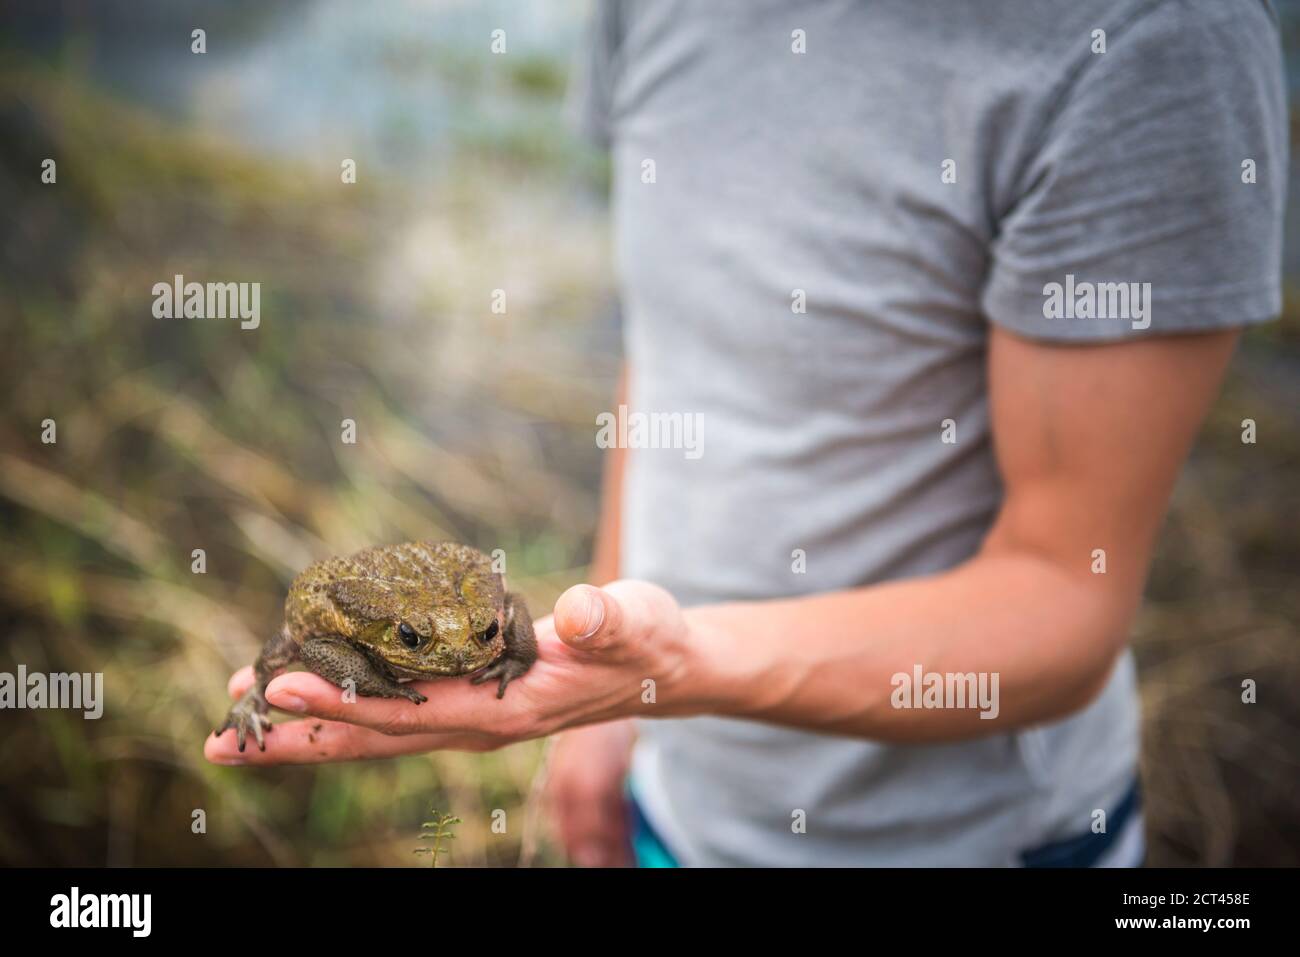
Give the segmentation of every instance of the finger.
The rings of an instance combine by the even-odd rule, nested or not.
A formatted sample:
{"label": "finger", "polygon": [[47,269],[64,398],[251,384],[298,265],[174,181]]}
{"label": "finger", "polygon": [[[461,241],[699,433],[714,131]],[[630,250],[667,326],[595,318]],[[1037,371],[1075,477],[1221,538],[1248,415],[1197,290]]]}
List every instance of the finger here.
{"label": "finger", "polygon": [[254,682],[254,671],[252,666],[246,666],[233,674],[228,682],[228,692],[231,698],[239,700]]}
{"label": "finger", "polygon": [[430,699],[418,705],[404,698],[391,699],[358,695],[346,697],[343,690],[311,672],[290,672],[277,677],[267,686],[266,699],[271,705],[285,711],[349,723],[390,735],[408,735],[428,733],[477,733],[485,735],[506,735],[518,715],[518,696],[498,700],[492,686],[476,686],[467,681],[417,682],[413,685]]}
{"label": "finger", "polygon": [[553,619],[556,634],[566,644],[579,650],[595,650],[607,647],[621,639],[625,632],[625,616],[621,603],[607,591],[590,585],[580,584],[567,589],[556,602]]}
{"label": "finger", "polygon": [[267,738],[267,749],[239,752],[233,736],[207,737],[203,755],[212,763],[229,766],[269,766],[285,764],[317,764],[392,757],[435,750],[483,751],[495,747],[495,742],[467,735],[430,734],[394,736],[344,723],[311,719],[305,719],[275,724],[275,733]]}

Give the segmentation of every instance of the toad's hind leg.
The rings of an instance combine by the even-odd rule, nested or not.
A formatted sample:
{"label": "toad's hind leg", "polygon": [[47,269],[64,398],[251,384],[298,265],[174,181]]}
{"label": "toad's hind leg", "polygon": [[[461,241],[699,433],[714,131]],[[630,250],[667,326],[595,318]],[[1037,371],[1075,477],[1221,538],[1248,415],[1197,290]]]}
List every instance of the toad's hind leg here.
{"label": "toad's hind leg", "polygon": [[525,674],[537,659],[537,645],[531,617],[523,598],[512,591],[505,596],[505,621],[504,634],[506,649],[503,656],[471,679],[472,683],[479,684],[494,679],[499,679],[497,697],[502,699],[509,682]]}
{"label": "toad's hind leg", "polygon": [[312,638],[305,641],[299,654],[303,664],[312,671],[338,686],[346,688],[349,680],[358,695],[391,698],[404,697],[418,705],[428,699],[408,685],[397,682],[378,668],[368,656],[344,640],[333,638]]}
{"label": "toad's hind leg", "polygon": [[225,722],[213,732],[218,737],[226,730],[232,728],[236,731],[238,750],[244,751],[248,733],[251,729],[260,750],[265,750],[264,732],[272,729],[271,722],[266,716],[269,706],[265,698],[265,689],[274,676],[298,657],[298,647],[283,628],[266,642],[254,666],[255,680],[239,701],[230,709]]}

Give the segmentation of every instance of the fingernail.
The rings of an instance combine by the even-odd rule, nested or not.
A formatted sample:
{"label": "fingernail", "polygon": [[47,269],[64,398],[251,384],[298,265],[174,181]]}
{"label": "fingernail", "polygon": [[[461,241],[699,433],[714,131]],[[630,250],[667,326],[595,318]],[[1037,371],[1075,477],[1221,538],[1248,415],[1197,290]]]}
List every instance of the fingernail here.
{"label": "fingernail", "polygon": [[587,609],[585,617],[584,629],[577,637],[581,639],[589,639],[597,632],[603,623],[604,613],[603,603],[594,591],[587,591]]}
{"label": "fingernail", "polygon": [[283,710],[298,713],[306,712],[307,708],[307,703],[298,696],[286,693],[280,693],[268,699],[270,703]]}
{"label": "fingernail", "polygon": [[245,765],[246,761],[241,757],[220,757],[212,759],[212,763],[224,766],[236,767]]}

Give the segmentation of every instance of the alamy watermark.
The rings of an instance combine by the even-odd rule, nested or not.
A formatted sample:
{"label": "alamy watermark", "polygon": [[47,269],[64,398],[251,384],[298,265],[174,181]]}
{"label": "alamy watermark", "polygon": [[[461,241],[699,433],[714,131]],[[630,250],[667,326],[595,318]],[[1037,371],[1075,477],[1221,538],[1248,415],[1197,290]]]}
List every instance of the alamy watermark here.
{"label": "alamy watermark", "polygon": [[49,709],[82,710],[84,719],[90,720],[99,719],[103,713],[103,673],[28,673],[26,665],[19,665],[16,673],[0,672],[0,710]]}
{"label": "alamy watermark", "polygon": [[916,664],[911,674],[899,672],[892,675],[891,684],[894,689],[890,698],[892,706],[897,709],[979,709],[981,719],[995,719],[1000,712],[999,697],[999,672],[940,673],[924,671],[922,665]]}
{"label": "alamy watermark", "polygon": [[1073,274],[1067,274],[1064,283],[1051,282],[1044,285],[1043,317],[1049,319],[1108,319],[1129,320],[1134,330],[1145,330],[1151,326],[1151,282],[1113,282],[1095,283],[1087,281],[1077,282]]}
{"label": "alamy watermark", "polygon": [[79,887],[72,886],[69,894],[56,894],[51,899],[50,926],[54,928],[130,928],[134,937],[148,937],[151,932],[151,893],[107,894],[81,893]]}
{"label": "alamy watermark", "polygon": [[603,449],[683,449],[687,459],[699,459],[703,453],[703,417],[701,413],[663,412],[629,412],[627,405],[620,404],[616,412],[602,412],[596,416],[597,433],[596,438],[597,447]]}
{"label": "alamy watermark", "polygon": [[260,282],[186,282],[182,274],[176,274],[172,283],[162,282],[155,283],[151,290],[154,296],[153,315],[158,318],[239,319],[241,330],[257,329],[260,323]]}

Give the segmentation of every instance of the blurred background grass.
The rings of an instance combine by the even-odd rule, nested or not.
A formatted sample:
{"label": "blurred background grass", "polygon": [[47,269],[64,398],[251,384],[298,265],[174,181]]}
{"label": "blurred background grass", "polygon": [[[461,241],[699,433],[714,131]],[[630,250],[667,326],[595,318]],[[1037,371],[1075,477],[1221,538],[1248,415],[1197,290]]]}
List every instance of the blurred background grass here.
{"label": "blurred background grass", "polygon": [[[0,306],[5,414],[0,424],[0,670],[104,672],[108,707],[98,722],[68,711],[0,712],[0,862],[8,864],[211,864],[419,865],[412,851],[431,804],[461,818],[449,864],[514,864],[526,831],[540,840],[539,864],[561,861],[543,833],[524,827],[541,746],[531,742],[488,755],[437,754],[372,764],[251,772],[207,766],[200,743],[226,706],[224,684],[277,623],[287,581],[310,560],[375,542],[448,537],[507,552],[512,581],[541,610],[584,573],[594,521],[599,462],[591,425],[613,391],[618,349],[606,248],[604,160],[576,143],[563,125],[562,96],[584,4],[396,0],[371,6],[340,0],[107,0],[97,3],[0,1]],[[1178,490],[1135,639],[1143,677],[1145,767],[1152,864],[1300,863],[1300,673],[1296,465],[1299,458],[1300,298],[1289,283],[1285,318],[1250,333]],[[246,333],[235,322],[152,319],[152,285],[179,273],[192,280],[262,282],[262,326]],[[1284,3],[1288,49],[1300,47],[1300,21]],[[58,186],[38,182],[43,158],[58,159]],[[504,28],[509,55],[490,55],[488,35]],[[1258,421],[1258,445],[1240,443],[1241,419]],[[1259,682],[1259,704],[1240,703],[1241,680]],[[341,159],[357,161],[358,184],[340,184]],[[1288,276],[1300,277],[1300,243],[1288,243]],[[190,53],[190,30],[207,30],[207,54]],[[43,419],[57,421],[57,445],[40,443]],[[339,441],[343,418],[357,422],[356,445]],[[207,574],[190,572],[193,548],[206,550]],[[508,290],[505,316],[489,309],[495,288]],[[491,833],[491,812],[507,811],[507,834]],[[207,834],[190,833],[193,810],[207,812]]]}

